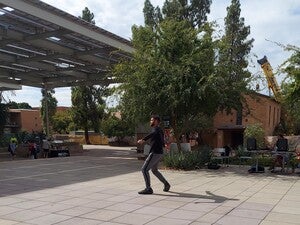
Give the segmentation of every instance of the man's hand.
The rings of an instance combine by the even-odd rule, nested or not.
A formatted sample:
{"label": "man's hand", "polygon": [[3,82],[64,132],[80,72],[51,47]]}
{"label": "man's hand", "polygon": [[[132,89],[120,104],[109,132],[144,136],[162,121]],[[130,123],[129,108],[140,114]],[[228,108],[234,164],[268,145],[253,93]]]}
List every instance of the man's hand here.
{"label": "man's hand", "polygon": [[136,142],[139,144],[143,144],[145,142],[143,141],[145,140],[141,139]]}

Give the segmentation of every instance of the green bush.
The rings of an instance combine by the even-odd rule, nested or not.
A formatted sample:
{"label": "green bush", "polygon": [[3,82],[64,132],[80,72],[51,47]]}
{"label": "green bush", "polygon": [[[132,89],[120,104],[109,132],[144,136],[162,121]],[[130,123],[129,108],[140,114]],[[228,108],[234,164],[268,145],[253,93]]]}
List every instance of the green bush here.
{"label": "green bush", "polygon": [[25,131],[21,131],[23,132],[13,133],[15,134],[9,133],[4,133],[0,139],[0,147],[7,147],[10,142],[11,137],[16,137],[17,139],[18,144],[22,143],[26,143],[28,140],[36,138],[36,136],[39,136],[41,138],[43,134],[42,133],[38,133],[34,134],[35,133],[29,133]]}
{"label": "green bush", "polygon": [[198,147],[200,148],[189,152],[179,152],[171,154],[167,154],[164,158],[163,162],[166,167],[174,169],[191,170],[203,167],[206,163],[210,162],[212,154],[211,148],[207,147]]}
{"label": "green bush", "polygon": [[257,143],[258,148],[263,148],[264,146],[264,132],[263,128],[261,124],[252,124],[247,126],[244,132],[244,138],[245,144],[248,138],[255,138]]}

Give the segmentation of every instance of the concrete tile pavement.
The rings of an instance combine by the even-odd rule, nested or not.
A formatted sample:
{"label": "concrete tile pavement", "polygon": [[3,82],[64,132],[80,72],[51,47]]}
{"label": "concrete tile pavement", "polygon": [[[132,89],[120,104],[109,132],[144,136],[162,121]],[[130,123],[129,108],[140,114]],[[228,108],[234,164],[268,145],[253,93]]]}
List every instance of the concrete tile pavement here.
{"label": "concrete tile pavement", "polygon": [[267,225],[274,224],[287,225],[300,224],[300,182],[299,175],[281,175],[268,173],[260,174],[247,174],[247,167],[223,167],[217,171],[213,170],[185,171],[161,170],[172,185],[170,192],[166,193],[162,191],[162,185],[155,177],[151,176],[154,195],[141,196],[136,193],[145,186],[140,169],[143,162],[136,159],[135,152],[127,148],[121,148],[105,146],[85,146],[86,152],[81,156],[73,156],[66,158],[58,158],[31,160],[20,160],[0,162],[0,225],[32,225],[37,224],[78,225],[110,225],[131,224],[164,225],[173,224],[205,225],[209,224],[222,225],[230,224],[247,225]]}

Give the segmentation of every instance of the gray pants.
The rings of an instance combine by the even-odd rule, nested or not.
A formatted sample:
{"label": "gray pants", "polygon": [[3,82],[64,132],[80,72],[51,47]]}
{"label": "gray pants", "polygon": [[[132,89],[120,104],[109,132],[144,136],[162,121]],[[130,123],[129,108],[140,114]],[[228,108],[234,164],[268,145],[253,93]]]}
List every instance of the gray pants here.
{"label": "gray pants", "polygon": [[151,168],[152,173],[164,184],[168,183],[166,179],[163,176],[158,170],[158,165],[163,156],[163,154],[160,154],[150,153],[146,159],[143,166],[142,167],[142,171],[144,178],[146,186],[146,188],[150,188],[151,187],[150,180],[150,176],[149,171]]}

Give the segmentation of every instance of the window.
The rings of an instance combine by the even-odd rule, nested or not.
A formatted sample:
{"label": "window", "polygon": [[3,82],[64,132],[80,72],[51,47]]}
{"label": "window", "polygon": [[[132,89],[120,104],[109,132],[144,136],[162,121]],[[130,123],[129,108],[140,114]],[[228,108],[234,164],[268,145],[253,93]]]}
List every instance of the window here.
{"label": "window", "polygon": [[274,106],[273,115],[273,125],[275,125],[275,118],[276,112],[276,108]]}

